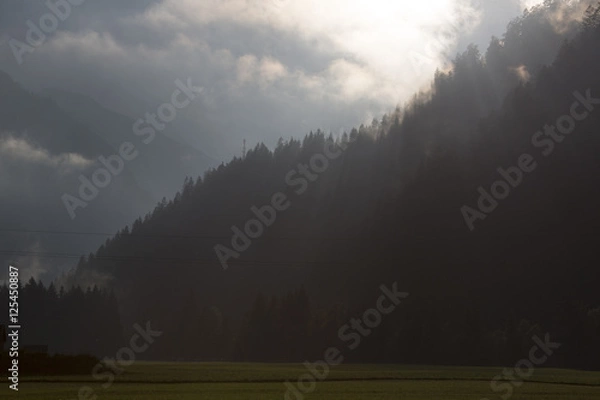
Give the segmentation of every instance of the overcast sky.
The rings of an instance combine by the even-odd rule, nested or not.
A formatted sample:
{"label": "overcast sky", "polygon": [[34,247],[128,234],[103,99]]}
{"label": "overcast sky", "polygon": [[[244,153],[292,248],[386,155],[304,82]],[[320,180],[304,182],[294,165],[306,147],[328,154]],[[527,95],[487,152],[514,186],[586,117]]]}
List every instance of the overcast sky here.
{"label": "overcast sky", "polygon": [[[492,35],[502,36],[508,22],[534,3],[518,0],[439,0],[419,1],[351,0],[89,0],[68,10],[58,7],[65,16],[43,41],[21,55],[23,63],[19,64],[10,43],[26,43],[28,31],[49,16],[45,0],[3,0],[0,4],[0,68],[29,90],[60,89],[85,95],[107,108],[136,120],[171,99],[177,81],[190,79],[205,90],[190,106],[182,110],[164,132],[168,136],[201,152],[216,163],[241,155],[243,139],[251,147],[262,141],[272,148],[279,138],[302,137],[310,131],[320,128],[337,134],[382,115],[408,100],[415,91],[427,87],[436,69],[446,67],[449,59],[473,42],[484,52]],[[22,227],[1,214],[4,225],[13,228],[38,229],[45,226],[32,211],[61,202],[58,194],[49,194],[68,161],[80,166],[90,161],[79,155],[50,151],[9,135],[0,144],[2,159],[0,185],[5,193],[32,193],[20,210],[6,211],[22,222]],[[132,219],[149,211],[128,197],[120,199],[119,186],[112,186],[120,203],[140,208]],[[29,275],[38,277],[45,270],[39,260],[26,258]],[[38,179],[26,179],[5,167],[16,158],[24,160],[17,168]],[[97,226],[72,226],[65,213],[65,226],[52,227],[58,230],[102,230]],[[26,244],[18,242],[17,249],[35,251],[57,251],[53,246],[24,248]],[[94,250],[98,243],[87,243],[72,251],[82,254]],[[176,169],[176,162],[152,158],[150,162]],[[126,137],[113,139],[117,142],[133,140],[130,132],[118,132]],[[114,231],[131,221],[121,221],[104,230]],[[65,187],[73,189],[77,180],[64,178]],[[20,215],[29,215],[37,222],[28,222]],[[156,175],[149,172],[146,180],[157,180]],[[65,0],[49,0],[54,5]]]}
{"label": "overcast sky", "polygon": [[243,138],[251,145],[263,140],[271,147],[279,137],[302,136],[311,129],[322,128],[339,132],[391,110],[430,80],[436,68],[444,66],[447,55],[453,55],[471,42],[479,44],[483,52],[492,34],[501,35],[509,20],[520,14],[529,1],[509,0],[431,0],[427,1],[343,0],[185,0],[88,1],[71,9],[71,13],[34,53],[24,55],[23,65],[18,65],[7,41],[11,38],[25,41],[28,19],[39,25],[39,18],[49,11],[41,1],[5,1],[0,7],[1,38],[0,66],[20,82],[35,90],[54,87],[86,94],[111,109],[135,118],[169,99],[176,79],[191,78],[206,89],[201,99],[177,118],[169,133],[181,141],[199,148],[220,161],[240,152]]}

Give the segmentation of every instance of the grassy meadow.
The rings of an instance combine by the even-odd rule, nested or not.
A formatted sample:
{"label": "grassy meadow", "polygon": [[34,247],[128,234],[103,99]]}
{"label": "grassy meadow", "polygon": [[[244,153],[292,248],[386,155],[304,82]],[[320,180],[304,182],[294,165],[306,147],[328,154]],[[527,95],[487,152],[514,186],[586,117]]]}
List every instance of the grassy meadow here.
{"label": "grassy meadow", "polygon": [[[115,382],[106,389],[101,386],[107,380],[97,381],[90,375],[39,377],[23,377],[19,386],[19,392],[8,391],[7,385],[1,390],[11,398],[30,400],[64,400],[79,399],[79,390],[84,387],[81,398],[92,400],[187,400],[198,399],[231,400],[259,400],[284,399],[286,391],[283,381],[295,382],[307,371],[302,365],[294,364],[196,363],[148,363],[138,362],[116,378]],[[315,391],[302,396],[306,399],[323,400],[338,399],[361,400],[365,399],[378,400],[406,399],[415,400],[435,400],[500,399],[500,393],[494,393],[490,387],[490,380],[501,372],[501,368],[400,366],[396,365],[349,365],[333,367],[326,380],[317,383]],[[511,400],[581,400],[600,399],[600,373],[592,372],[551,369],[537,369],[531,378],[518,387],[514,387]],[[296,400],[296,396],[290,396],[288,400]]]}

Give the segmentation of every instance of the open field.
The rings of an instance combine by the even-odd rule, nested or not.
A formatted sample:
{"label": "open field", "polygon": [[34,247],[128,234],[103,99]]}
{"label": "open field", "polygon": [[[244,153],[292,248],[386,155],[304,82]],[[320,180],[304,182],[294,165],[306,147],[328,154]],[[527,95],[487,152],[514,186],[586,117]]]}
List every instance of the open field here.
{"label": "open field", "polygon": [[[259,400],[283,399],[286,391],[283,381],[295,382],[307,371],[303,366],[294,364],[170,363],[145,363],[139,362],[129,368],[107,390],[101,387],[102,381],[94,380],[91,375],[48,377],[23,377],[18,394],[12,392],[8,396],[21,399],[68,400],[77,399],[79,388],[87,386],[95,392],[86,398],[113,400],[184,400],[191,399],[240,400]],[[393,365],[342,365],[332,369],[327,379],[317,383],[315,391],[303,397],[316,400],[343,399],[358,400],[362,399],[383,400],[399,399],[430,400],[500,399],[499,393],[494,393],[490,388],[490,380],[501,372],[501,368],[401,366]],[[520,387],[515,387],[511,399],[517,400],[536,399],[577,400],[600,399],[600,373],[552,369],[537,369],[531,378]],[[9,392],[6,386],[1,392]]]}

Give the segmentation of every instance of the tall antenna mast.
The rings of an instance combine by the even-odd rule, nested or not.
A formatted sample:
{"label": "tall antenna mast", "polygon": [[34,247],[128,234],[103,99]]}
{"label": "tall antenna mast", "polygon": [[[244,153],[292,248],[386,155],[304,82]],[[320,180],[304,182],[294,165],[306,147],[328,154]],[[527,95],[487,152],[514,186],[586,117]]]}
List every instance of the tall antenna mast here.
{"label": "tall antenna mast", "polygon": [[243,143],[243,157],[241,158],[245,159],[246,155],[246,141],[244,138]]}

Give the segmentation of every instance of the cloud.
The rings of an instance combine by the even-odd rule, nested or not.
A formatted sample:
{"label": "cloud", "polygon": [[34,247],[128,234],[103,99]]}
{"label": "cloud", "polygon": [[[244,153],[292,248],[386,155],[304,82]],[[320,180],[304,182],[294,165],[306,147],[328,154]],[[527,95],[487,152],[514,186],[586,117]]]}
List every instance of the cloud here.
{"label": "cloud", "polygon": [[48,46],[48,51],[63,52],[71,52],[77,55],[82,55],[88,57],[94,57],[94,59],[101,59],[104,57],[121,57],[126,56],[125,49],[116,42],[110,33],[100,33],[92,31],[87,31],[80,33],[63,32],[56,35],[51,41],[51,46]]}
{"label": "cloud", "polygon": [[338,89],[339,96],[338,100],[355,101],[366,95],[367,93],[371,96],[377,96],[383,93],[378,90],[380,82],[377,81],[372,70],[368,67],[359,65],[343,59],[339,59],[332,62],[327,71],[326,82],[333,82],[332,86]]}
{"label": "cloud", "polygon": [[[287,62],[279,60],[274,64],[262,64],[263,74],[256,74],[250,70],[261,54],[243,54],[238,61],[237,80],[245,82],[250,79],[264,83],[271,83],[286,75],[286,71],[297,71],[303,75],[318,79],[326,74],[329,79],[336,71],[342,75],[333,77],[337,84],[327,86],[332,97],[346,98],[349,92],[354,99],[364,96],[392,105],[409,96],[429,79],[442,60],[442,53],[451,51],[461,31],[467,31],[478,23],[477,9],[465,1],[437,0],[428,1],[426,8],[419,2],[394,2],[378,0],[359,0],[351,2],[336,0],[325,1],[307,0],[301,2],[286,0],[254,1],[240,0],[211,0],[199,2],[191,0],[166,0],[146,11],[140,21],[146,19],[150,26],[157,18],[168,21],[179,21],[179,27],[184,27],[187,35],[192,31],[219,24],[231,24],[257,30],[268,29],[293,35],[311,44],[314,53],[325,53],[332,56],[327,67],[312,71],[304,65],[302,58]],[[405,55],[415,46],[432,45],[436,53],[431,54],[436,62],[428,66],[425,74],[415,81],[415,71]],[[263,69],[277,65],[276,78],[270,80]],[[373,91],[375,82],[379,82],[387,96],[381,99],[381,90]],[[439,31],[440,24],[450,24],[458,29]],[[237,38],[244,42],[246,38]],[[355,77],[349,76],[354,71]]]}
{"label": "cloud", "polygon": [[75,153],[64,153],[56,155],[52,155],[46,150],[32,144],[25,139],[13,137],[9,135],[0,137],[0,156],[4,159],[10,159],[27,164],[32,164],[45,167],[49,167],[57,169],[61,174],[84,169],[93,164],[94,161],[90,160],[79,154]]}
{"label": "cloud", "polygon": [[[24,284],[28,282],[32,278],[38,281],[48,272],[41,258],[33,255],[29,256],[17,257],[15,264],[19,266],[20,274],[20,281]],[[43,251],[41,244],[38,241],[29,246],[24,252],[29,253],[38,253]]]}
{"label": "cloud", "polygon": [[[475,0],[431,0],[427,2],[394,2],[387,0],[357,0],[349,2],[340,0],[164,0],[140,1],[135,4],[112,2],[110,8],[99,3],[81,9],[68,21],[68,30],[55,34],[30,57],[22,69],[13,68],[10,73],[33,89],[56,87],[88,95],[104,106],[135,119],[161,102],[171,90],[174,80],[189,77],[207,89],[204,97],[179,118],[168,134],[223,160],[239,153],[242,139],[275,145],[284,125],[288,135],[302,136],[312,129],[352,126],[389,111],[410,98],[414,92],[427,87],[436,69],[441,68],[459,49],[460,39],[481,25],[484,7]],[[410,56],[415,52],[426,62],[415,65]],[[0,63],[12,56],[0,47]],[[519,0],[511,0],[515,9]],[[485,31],[485,41],[491,36]]]}
{"label": "cloud", "polygon": [[518,77],[521,82],[525,83],[529,81],[531,77],[530,73],[528,71],[526,66],[525,65],[521,65],[518,67],[511,67],[510,70],[513,73]]}
{"label": "cloud", "polygon": [[258,62],[257,57],[253,55],[244,55],[238,59],[237,64],[237,76],[238,82],[243,83],[241,84],[253,82],[257,69]]}
{"label": "cloud", "polygon": [[[341,0],[296,2],[287,0],[256,1],[238,0],[221,1],[165,0],[136,15],[123,19],[121,30],[149,30],[153,35],[130,35],[138,41],[117,40],[108,32],[91,32],[57,35],[52,41],[52,47],[48,52],[74,52],[84,58],[101,58],[146,61],[157,68],[172,69],[174,60],[178,64],[194,60],[211,69],[219,67],[222,73],[233,72],[229,82],[247,83],[251,80],[264,88],[286,77],[302,75],[313,81],[326,77],[335,79],[335,84],[315,90],[329,92],[329,98],[347,99],[348,93],[353,98],[366,97],[391,107],[410,95],[428,80],[442,60],[444,52],[450,52],[461,30],[467,31],[477,23],[477,10],[465,1],[431,0],[427,7],[415,2],[399,4],[380,0],[360,0],[349,3]],[[264,37],[266,32],[291,36],[310,45],[312,54],[302,54],[284,59],[265,53],[264,49],[273,49],[274,37]],[[416,71],[405,57],[415,43],[419,46],[427,45],[435,51],[434,62],[427,66],[427,71]],[[312,57],[330,59],[318,69],[311,68]],[[440,22],[460,28],[450,31],[439,31]],[[232,68],[227,57],[219,60],[219,56],[229,52],[237,64]],[[266,48],[256,46],[255,38],[260,35]],[[248,30],[254,34],[242,36],[236,29]],[[219,34],[219,41],[211,36],[211,32]],[[374,88],[374,82],[380,82],[379,88]],[[303,84],[302,90],[313,86]],[[331,76],[338,71],[341,76]],[[414,80],[415,71],[420,75]],[[306,78],[298,82],[306,84]],[[349,77],[353,71],[357,76]],[[309,94],[313,101],[316,96]]]}
{"label": "cloud", "polygon": [[526,8],[528,9],[538,5],[543,4],[544,0],[520,0],[521,8],[525,9]]}
{"label": "cloud", "polygon": [[561,34],[566,32],[571,28],[573,23],[580,22],[585,18],[587,8],[591,5],[585,1],[579,2],[569,2],[561,3],[559,7],[556,8],[555,12],[550,15],[551,22],[556,32],[561,33]]}
{"label": "cloud", "polygon": [[281,79],[289,76],[287,69],[281,62],[271,57],[264,57],[259,60],[255,55],[245,55],[237,59],[237,81],[241,84],[251,84],[255,83],[264,88],[271,85]]}

